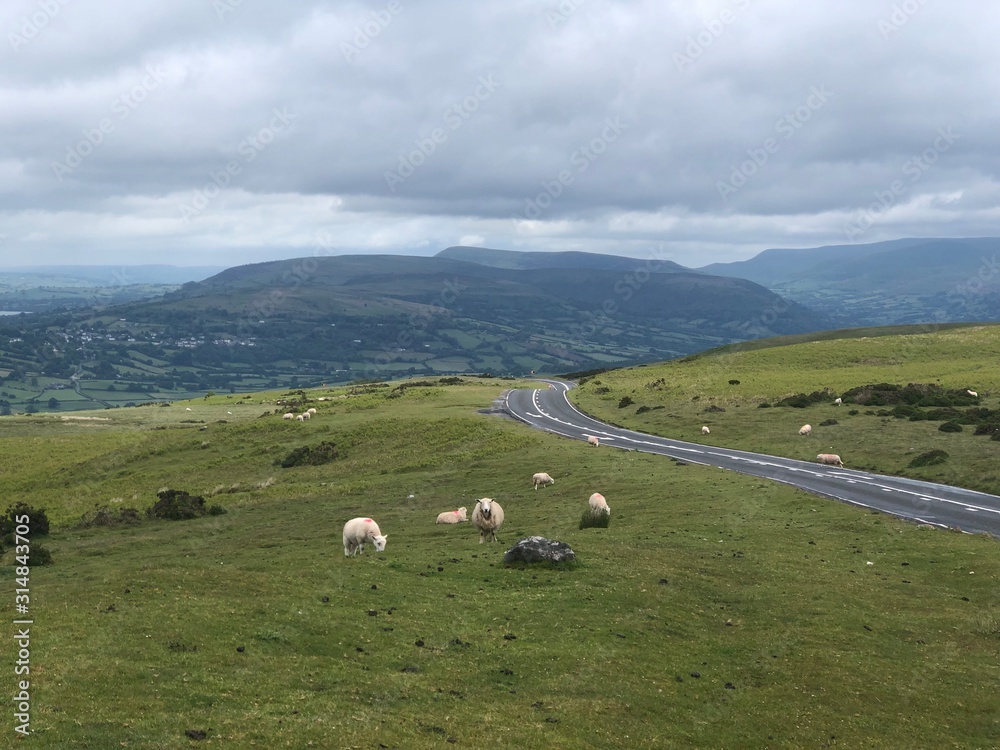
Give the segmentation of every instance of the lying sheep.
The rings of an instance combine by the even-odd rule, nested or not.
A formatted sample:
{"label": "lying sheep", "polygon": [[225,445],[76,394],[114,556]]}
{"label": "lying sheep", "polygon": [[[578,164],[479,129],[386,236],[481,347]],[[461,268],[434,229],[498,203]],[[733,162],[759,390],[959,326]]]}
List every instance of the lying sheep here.
{"label": "lying sheep", "polygon": [[466,507],[461,507],[456,510],[443,512],[438,515],[436,521],[437,524],[454,524],[468,521]]}
{"label": "lying sheep", "polygon": [[587,440],[588,444],[592,445],[595,447],[599,447],[599,438],[596,436],[587,436]]}
{"label": "lying sheep", "polygon": [[282,419],[286,420],[290,420],[295,419],[296,415],[293,413],[287,413],[283,414]]}
{"label": "lying sheep", "polygon": [[472,517],[472,523],[480,532],[480,543],[484,542],[488,534],[492,541],[497,541],[496,532],[502,525],[504,521],[504,512],[501,506],[491,498],[480,498],[475,506]]}
{"label": "lying sheep", "polygon": [[378,524],[370,518],[359,517],[350,520],[345,524],[343,532],[343,540],[345,556],[351,556],[363,552],[364,544],[370,542],[374,544],[376,551],[381,552],[386,548],[387,535],[381,534]]}
{"label": "lying sheep", "polygon": [[805,424],[799,429],[798,434],[801,436],[807,436],[811,434],[812,427],[808,424]]}
{"label": "lying sheep", "polygon": [[610,508],[607,503],[605,498],[602,494],[594,492],[590,497],[588,501],[590,509],[594,512],[602,512],[610,514]]}
{"label": "lying sheep", "polygon": [[835,454],[828,454],[822,453],[817,455],[817,461],[822,464],[829,465],[833,465],[844,469],[844,465],[839,455]]}
{"label": "lying sheep", "polygon": [[554,479],[547,473],[541,472],[533,475],[532,480],[534,488],[536,491],[540,485],[542,486],[554,483]]}
{"label": "lying sheep", "polygon": [[710,428],[707,426],[702,426],[701,431],[704,435],[710,434]]}

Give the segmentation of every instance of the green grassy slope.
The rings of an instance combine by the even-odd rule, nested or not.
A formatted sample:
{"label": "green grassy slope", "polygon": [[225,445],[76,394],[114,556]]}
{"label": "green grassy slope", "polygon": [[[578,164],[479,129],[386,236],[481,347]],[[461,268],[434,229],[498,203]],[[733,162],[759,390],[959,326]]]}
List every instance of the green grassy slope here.
{"label": "green grassy slope", "polygon": [[[187,730],[204,731],[213,746],[232,747],[623,747],[990,747],[1000,738],[994,701],[1000,661],[996,541],[930,530],[744,476],[635,453],[599,451],[484,413],[506,384],[485,381],[397,389],[397,384],[308,392],[318,414],[306,424],[281,420],[277,393],[106,412],[107,421],[36,416],[5,419],[0,437],[0,497],[45,506],[55,526],[46,544],[56,563],[31,571],[33,727],[39,747],[188,747]],[[74,529],[72,521],[96,504],[147,508],[161,486],[212,495],[229,513],[184,522],[149,522],[127,529]],[[502,551],[530,533],[561,539],[577,550],[579,564],[564,570],[503,568]],[[499,545],[480,545],[470,525],[436,526],[435,515],[488,494],[505,506],[507,518]],[[344,520],[371,514],[389,537],[386,552],[344,559],[339,536]],[[331,465],[282,469],[273,464],[294,447],[333,441],[342,453]],[[588,495],[596,489],[606,496],[614,514],[608,529],[578,529]],[[533,492],[529,476],[542,469],[557,479],[555,485]],[[13,568],[4,564],[0,573],[13,589]],[[12,595],[3,600],[2,613],[12,619]]]}

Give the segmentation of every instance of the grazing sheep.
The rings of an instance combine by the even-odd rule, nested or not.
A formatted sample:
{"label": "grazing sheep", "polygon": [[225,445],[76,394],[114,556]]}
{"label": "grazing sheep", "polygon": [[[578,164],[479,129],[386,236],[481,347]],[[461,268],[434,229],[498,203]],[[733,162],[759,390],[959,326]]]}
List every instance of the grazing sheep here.
{"label": "grazing sheep", "polygon": [[807,436],[811,434],[812,427],[808,424],[805,424],[799,429],[798,434],[801,436]]}
{"label": "grazing sheep", "polygon": [[837,466],[843,468],[844,465],[839,455],[835,454],[828,454],[822,453],[817,455],[817,461],[822,464]]}
{"label": "grazing sheep", "polygon": [[967,394],[973,397],[978,397],[978,393],[975,391],[971,390],[967,390]]}
{"label": "grazing sheep", "polygon": [[504,521],[504,512],[500,504],[489,498],[481,498],[477,502],[472,515],[472,523],[480,532],[480,543],[484,542],[488,533],[492,541],[497,541],[496,532],[502,525]]}
{"label": "grazing sheep", "polygon": [[300,415],[295,416],[295,418],[296,420],[301,422],[305,421],[305,416],[300,414]]}
{"label": "grazing sheep", "polygon": [[453,524],[468,521],[466,507],[461,507],[456,510],[441,513],[437,516],[436,523],[439,524]]}
{"label": "grazing sheep", "polygon": [[308,420],[310,419],[312,415],[307,411],[307,412],[302,413],[300,416],[303,421]]}
{"label": "grazing sheep", "polygon": [[595,447],[599,447],[599,438],[596,436],[587,436],[587,440],[588,444],[592,445]]}
{"label": "grazing sheep", "polygon": [[707,426],[702,426],[701,431],[704,435],[710,434],[710,428]]}
{"label": "grazing sheep", "polygon": [[282,419],[286,420],[290,420],[295,419],[296,415],[293,413],[287,413],[283,414]]}
{"label": "grazing sheep", "polygon": [[377,523],[370,518],[359,517],[350,520],[345,524],[343,532],[343,540],[345,556],[351,556],[363,552],[364,543],[370,542],[374,544],[376,551],[381,552],[386,548],[387,535],[382,535]]}
{"label": "grazing sheep", "polygon": [[542,486],[554,483],[554,479],[547,473],[541,472],[533,475],[532,480],[534,488],[536,491],[540,485]]}
{"label": "grazing sheep", "polygon": [[590,509],[595,512],[604,512],[610,515],[610,508],[607,503],[605,498],[602,494],[594,492],[590,497],[588,501]]}
{"label": "grazing sheep", "polygon": [[834,400],[833,404],[839,406],[843,404],[842,398],[839,397]]}
{"label": "grazing sheep", "polygon": [[315,408],[309,408],[306,413],[311,414],[309,415],[314,415],[317,413],[317,409]]}

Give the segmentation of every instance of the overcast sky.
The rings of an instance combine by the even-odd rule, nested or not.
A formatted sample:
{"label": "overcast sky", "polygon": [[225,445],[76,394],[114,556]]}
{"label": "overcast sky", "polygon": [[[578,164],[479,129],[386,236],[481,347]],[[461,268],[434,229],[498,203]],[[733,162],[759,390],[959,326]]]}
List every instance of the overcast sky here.
{"label": "overcast sky", "polygon": [[226,266],[281,258],[353,252],[432,253],[455,243],[528,250],[579,250],[671,259],[689,267],[747,258],[766,248],[871,242],[901,237],[996,236],[998,231],[1000,108],[997,48],[1000,8],[980,0],[852,0],[832,4],[782,0],[512,0],[398,0],[352,1],[184,0],[132,3],[109,0],[5,0],[0,7],[0,265],[160,263]]}

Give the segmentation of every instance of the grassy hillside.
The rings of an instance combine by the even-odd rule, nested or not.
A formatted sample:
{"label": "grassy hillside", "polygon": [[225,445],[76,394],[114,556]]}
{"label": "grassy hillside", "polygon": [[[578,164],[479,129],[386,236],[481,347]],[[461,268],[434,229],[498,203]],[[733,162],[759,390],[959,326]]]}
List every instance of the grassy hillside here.
{"label": "grassy hillside", "polygon": [[[743,344],[659,365],[642,366],[600,374],[570,393],[585,411],[618,424],[666,436],[810,460],[819,452],[838,452],[850,467],[932,480],[1000,494],[1000,444],[967,423],[958,434],[939,431],[944,419],[911,421],[909,413],[885,414],[893,406],[847,403],[836,407],[832,400],[853,388],[876,383],[938,385],[945,389],[975,390],[980,396],[957,410],[964,415],[968,408],[988,409],[995,414],[986,421],[1000,421],[1000,369],[1000,325],[948,326],[928,333],[926,328],[867,329],[829,333],[814,337],[788,337],[796,343],[781,345],[782,339]],[[830,394],[804,409],[777,405],[783,398],[826,390]],[[951,457],[943,464],[918,468],[908,466],[917,455],[933,450],[945,450]],[[798,427],[811,423],[814,433],[806,439],[797,435]],[[700,426],[709,425],[712,434],[701,436]],[[821,425],[826,420],[836,420],[836,425]]]}
{"label": "grassy hillside", "polygon": [[[33,742],[45,747],[188,747],[200,733],[214,746],[407,748],[834,747],[918,748],[995,746],[1000,738],[994,697],[1000,670],[999,564],[994,539],[924,529],[757,479],[635,453],[592,449],[486,413],[505,384],[488,380],[449,385],[437,380],[421,385],[383,384],[295,393],[216,396],[191,402],[90,414],[4,418],[0,435],[0,498],[47,507],[54,533],[40,540],[53,554],[55,564],[31,570],[31,681]],[[161,486],[207,495],[229,513],[185,521],[148,521],[126,528],[74,528],[76,518],[97,506],[149,508]],[[529,533],[561,539],[577,550],[578,564],[562,570],[503,568],[502,550]],[[435,515],[488,494],[508,512],[499,545],[480,545],[470,525],[436,526]],[[339,537],[344,520],[372,515],[389,538],[386,552],[345,560]],[[295,448],[332,441],[340,455],[330,464],[282,469],[274,464]],[[606,496],[614,514],[608,529],[578,529],[587,496],[597,489]],[[289,400],[319,409],[308,423],[282,421]],[[542,469],[557,479],[553,486],[533,492],[529,476]],[[701,394],[725,392],[708,373]],[[14,567],[0,567],[12,591]],[[13,620],[12,594],[1,611]]]}

